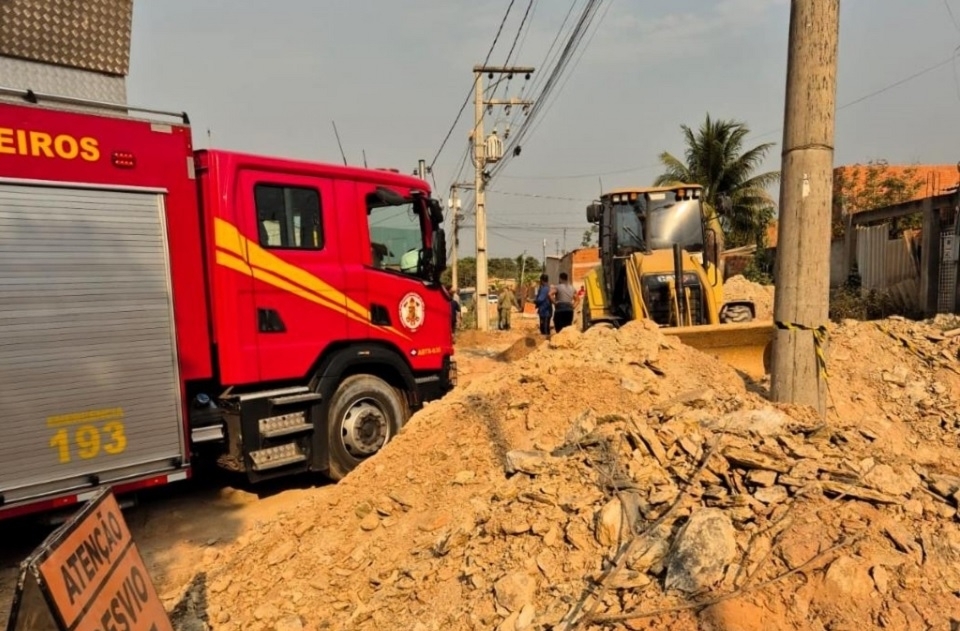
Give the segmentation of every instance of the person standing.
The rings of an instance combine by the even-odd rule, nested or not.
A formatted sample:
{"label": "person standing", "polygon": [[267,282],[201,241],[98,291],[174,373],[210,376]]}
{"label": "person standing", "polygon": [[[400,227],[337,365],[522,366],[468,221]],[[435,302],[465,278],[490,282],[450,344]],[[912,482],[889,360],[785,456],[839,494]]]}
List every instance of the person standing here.
{"label": "person standing", "polygon": [[450,295],[451,305],[451,317],[452,331],[454,334],[454,338],[458,327],[461,316],[461,306],[458,298],[458,294],[455,288],[448,286],[447,289]]}
{"label": "person standing", "polygon": [[554,290],[555,302],[555,312],[553,318],[555,331],[558,333],[564,328],[571,325],[573,322],[576,305],[578,298],[575,288],[570,284],[568,274],[562,271],[559,276],[559,283]]}
{"label": "person standing", "polygon": [[549,336],[550,332],[550,322],[553,310],[552,295],[548,274],[542,274],[540,278],[540,282],[534,302],[538,312],[541,334]]}
{"label": "person standing", "polygon": [[499,313],[498,326],[498,330],[510,330],[511,326],[511,319],[512,311],[517,305],[516,299],[513,290],[508,286],[501,291],[498,304],[498,315]]}

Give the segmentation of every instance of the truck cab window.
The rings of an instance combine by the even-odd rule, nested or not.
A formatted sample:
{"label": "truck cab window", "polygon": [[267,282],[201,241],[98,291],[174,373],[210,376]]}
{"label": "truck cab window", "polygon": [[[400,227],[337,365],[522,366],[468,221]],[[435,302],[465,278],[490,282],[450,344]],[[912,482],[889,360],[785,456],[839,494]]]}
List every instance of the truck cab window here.
{"label": "truck cab window", "polygon": [[323,248],[323,235],[321,217],[321,204],[319,191],[311,188],[273,185],[269,184],[257,184],[254,191],[260,245],[267,248],[288,249],[304,249],[317,250]]}
{"label": "truck cab window", "polygon": [[394,205],[371,204],[368,200],[368,225],[371,244],[373,267],[390,270],[416,276],[419,272],[420,253],[423,247],[423,239],[421,229],[421,221],[413,202],[405,202]]}

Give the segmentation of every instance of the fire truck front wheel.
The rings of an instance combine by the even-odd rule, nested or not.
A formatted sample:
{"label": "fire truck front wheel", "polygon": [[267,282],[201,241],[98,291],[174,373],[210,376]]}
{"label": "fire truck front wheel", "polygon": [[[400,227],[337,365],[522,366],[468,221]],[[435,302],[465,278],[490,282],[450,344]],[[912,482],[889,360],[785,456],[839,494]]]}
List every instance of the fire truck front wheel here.
{"label": "fire truck front wheel", "polygon": [[409,413],[407,403],[401,393],[380,378],[372,375],[361,374],[348,377],[339,385],[330,402],[329,443],[329,477],[336,481],[341,479],[365,460],[376,453],[396,435]]}

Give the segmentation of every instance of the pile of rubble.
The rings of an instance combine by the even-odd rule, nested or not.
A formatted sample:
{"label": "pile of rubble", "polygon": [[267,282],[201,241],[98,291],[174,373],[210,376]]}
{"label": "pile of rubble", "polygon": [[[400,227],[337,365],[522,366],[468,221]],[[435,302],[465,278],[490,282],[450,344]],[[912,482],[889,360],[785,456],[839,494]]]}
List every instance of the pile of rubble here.
{"label": "pile of rubble", "polygon": [[957,526],[960,380],[943,350],[956,351],[958,340],[932,326],[888,320],[881,325],[848,323],[831,330],[831,410],[826,422],[807,409],[768,403],[759,384],[746,384],[732,369],[638,322],[619,329],[565,330],[542,346],[420,411],[386,450],[337,485],[240,537],[231,547],[210,555],[210,565],[194,584],[200,628],[257,630],[342,629],[498,629],[509,631],[552,629],[855,629],[871,624],[890,629],[947,628],[960,611],[960,530]]}
{"label": "pile of rubble", "polygon": [[742,300],[748,300],[754,303],[757,320],[772,320],[774,303],[774,287],[770,285],[763,285],[750,281],[742,275],[735,275],[726,280],[723,287],[725,301]]}

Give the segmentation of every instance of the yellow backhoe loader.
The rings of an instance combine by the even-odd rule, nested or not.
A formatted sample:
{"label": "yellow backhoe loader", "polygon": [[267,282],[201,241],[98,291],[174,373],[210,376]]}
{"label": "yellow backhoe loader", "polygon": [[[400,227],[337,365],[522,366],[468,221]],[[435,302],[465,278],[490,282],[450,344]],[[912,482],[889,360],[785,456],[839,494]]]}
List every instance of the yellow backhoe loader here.
{"label": "yellow backhoe loader", "polygon": [[599,226],[600,265],[586,275],[583,305],[583,329],[602,323],[617,326],[637,318],[653,319],[668,335],[677,336],[683,343],[715,356],[753,378],[761,378],[768,370],[770,349],[775,332],[773,321],[757,321],[754,303],[747,301],[724,302],[722,277],[719,269],[720,253],[720,226],[714,215],[708,220],[704,211],[701,185],[677,185],[664,187],[618,189],[602,195],[600,201],[587,207],[587,221]]}

